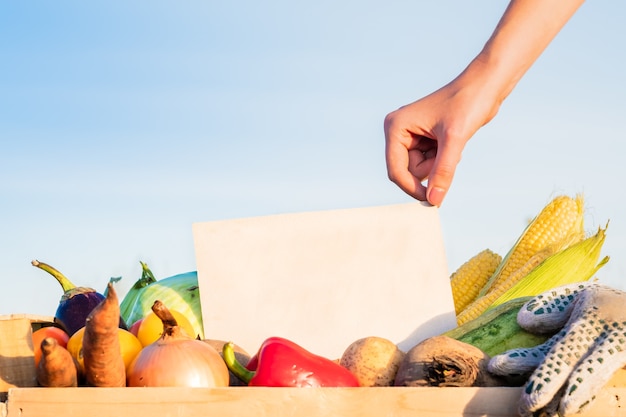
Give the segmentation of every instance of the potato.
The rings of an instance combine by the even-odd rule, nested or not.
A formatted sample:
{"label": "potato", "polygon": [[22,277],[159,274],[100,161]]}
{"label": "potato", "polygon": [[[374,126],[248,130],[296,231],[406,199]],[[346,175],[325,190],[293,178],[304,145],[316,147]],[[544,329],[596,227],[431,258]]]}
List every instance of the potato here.
{"label": "potato", "polygon": [[352,343],[345,351],[339,361],[340,365],[352,372],[358,379],[360,386],[365,387],[374,387],[389,386],[393,385],[398,368],[404,357],[404,353],[391,341],[382,337],[370,336],[358,340]]}

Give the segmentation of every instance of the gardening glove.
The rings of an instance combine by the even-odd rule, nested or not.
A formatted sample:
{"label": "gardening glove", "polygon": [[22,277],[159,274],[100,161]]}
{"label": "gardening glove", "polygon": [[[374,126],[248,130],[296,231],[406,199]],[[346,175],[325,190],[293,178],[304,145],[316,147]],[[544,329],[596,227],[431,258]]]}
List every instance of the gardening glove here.
{"label": "gardening glove", "polygon": [[521,375],[530,373],[519,403],[520,416],[530,416],[539,411],[542,416],[565,416],[578,413],[591,402],[616,371],[626,365],[626,292],[595,283],[584,282],[555,288],[531,299],[520,310],[517,319],[520,326],[533,333],[556,333],[543,344],[532,348],[513,349],[493,357],[487,366],[490,372],[500,375]]}

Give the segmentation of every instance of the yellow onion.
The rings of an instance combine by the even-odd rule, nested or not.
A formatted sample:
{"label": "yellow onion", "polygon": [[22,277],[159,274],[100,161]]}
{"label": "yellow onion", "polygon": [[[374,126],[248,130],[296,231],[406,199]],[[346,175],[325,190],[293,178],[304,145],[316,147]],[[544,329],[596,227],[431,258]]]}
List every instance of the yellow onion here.
{"label": "yellow onion", "polygon": [[177,323],[175,318],[162,302],[158,300],[153,303],[152,309],[163,323],[163,333],[159,339],[142,349],[130,365],[127,374],[127,386],[132,387],[225,387],[229,385],[229,374],[227,366],[217,351],[206,343],[191,337]]}

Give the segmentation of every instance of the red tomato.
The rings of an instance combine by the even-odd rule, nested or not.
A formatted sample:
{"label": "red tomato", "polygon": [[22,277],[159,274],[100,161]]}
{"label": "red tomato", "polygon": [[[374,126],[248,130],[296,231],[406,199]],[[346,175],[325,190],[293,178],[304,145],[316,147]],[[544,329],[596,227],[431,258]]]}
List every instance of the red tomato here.
{"label": "red tomato", "polygon": [[133,323],[129,329],[129,330],[133,335],[137,336],[139,328],[143,320],[143,318],[138,320],[134,323]]}
{"label": "red tomato", "polygon": [[44,339],[48,337],[52,337],[56,339],[60,346],[66,348],[69,339],[69,335],[63,330],[57,327],[53,326],[49,326],[47,327],[43,327],[33,332],[32,335],[33,344],[35,361],[35,365],[38,365],[42,355],[41,347],[41,343]]}

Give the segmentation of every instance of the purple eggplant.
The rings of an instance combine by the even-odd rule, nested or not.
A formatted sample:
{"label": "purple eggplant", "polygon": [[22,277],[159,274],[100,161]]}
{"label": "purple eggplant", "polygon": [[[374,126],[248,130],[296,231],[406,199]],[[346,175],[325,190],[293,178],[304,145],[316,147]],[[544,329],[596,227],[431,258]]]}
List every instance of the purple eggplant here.
{"label": "purple eggplant", "polygon": [[[45,271],[55,277],[62,287],[64,292],[61,298],[54,317],[55,322],[65,330],[70,336],[80,329],[85,326],[86,319],[90,312],[105,298],[104,295],[89,287],[78,287],[56,269],[49,265],[33,259],[32,265]],[[120,316],[120,327],[126,329],[126,324]]]}

